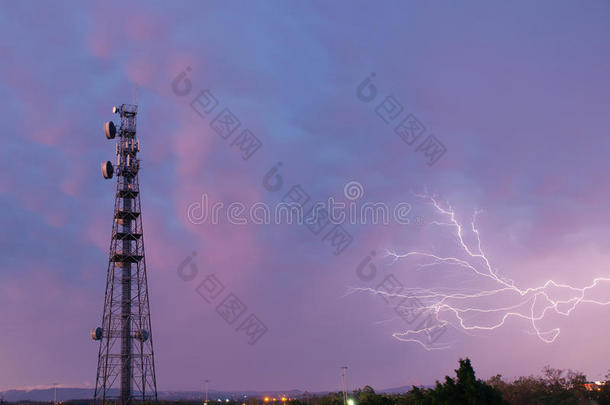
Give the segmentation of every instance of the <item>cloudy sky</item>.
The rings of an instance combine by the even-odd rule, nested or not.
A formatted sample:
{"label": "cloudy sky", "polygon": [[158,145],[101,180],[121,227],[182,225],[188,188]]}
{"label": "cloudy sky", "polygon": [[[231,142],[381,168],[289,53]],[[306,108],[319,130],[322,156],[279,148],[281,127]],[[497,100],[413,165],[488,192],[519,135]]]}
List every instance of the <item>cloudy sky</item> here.
{"label": "cloudy sky", "polygon": [[[0,10],[0,114],[3,124],[0,155],[0,389],[50,385],[93,386],[98,349],[87,333],[101,322],[115,182],[101,178],[100,162],[114,159],[114,144],[103,137],[103,122],[114,118],[111,106],[138,101],[142,167],[140,177],[158,389],[201,389],[203,379],[211,380],[210,388],[337,390],[341,365],[349,366],[349,387],[369,384],[377,388],[432,382],[455,369],[459,357],[470,357],[480,377],[502,374],[507,377],[537,373],[544,365],[581,370],[594,380],[607,373],[608,327],[610,283],[602,280],[580,295],[597,278],[610,277],[610,187],[607,180],[610,118],[610,4],[594,0],[581,3],[549,1],[489,5],[485,1],[440,7],[422,2],[261,2],[85,3],[77,2],[23,4],[3,1]],[[316,234],[307,225],[267,224],[194,221],[188,210],[205,196],[210,202],[278,205],[296,185],[309,196],[308,204],[320,200],[409,206],[409,223],[330,225]],[[447,300],[436,316],[447,325],[441,337],[427,345],[399,339],[419,324],[397,315],[395,302],[365,289],[382,290],[390,275],[409,292],[447,294],[491,291],[510,284],[512,291],[466,302]],[[482,248],[493,271],[478,257],[468,257],[447,218],[430,203],[430,196],[465,226],[464,242],[479,252],[471,224],[474,214]],[[413,251],[466,260],[482,273],[448,263],[431,265],[428,255],[388,260],[386,250],[402,255]],[[232,292],[247,308],[231,325],[218,313],[218,304]],[[221,296],[209,304],[197,292],[197,286],[212,274],[226,287]],[[239,325],[251,313],[265,325],[267,332],[251,345]],[[214,121],[228,112],[240,122],[234,133],[221,132]],[[541,295],[524,311],[519,291],[539,287]],[[374,250],[375,275],[364,277],[356,269]],[[198,277],[186,282],[178,272],[190,255]],[[333,246],[329,232],[339,229],[349,235],[350,245]],[[415,118],[421,130],[400,137],[400,124]],[[243,151],[244,129],[257,138],[261,147]],[[343,192],[348,182],[357,182],[359,198],[351,201]],[[461,312],[464,322],[450,309],[455,307],[495,311]],[[544,312],[548,302],[566,301]],[[550,279],[564,287],[544,285]]]}

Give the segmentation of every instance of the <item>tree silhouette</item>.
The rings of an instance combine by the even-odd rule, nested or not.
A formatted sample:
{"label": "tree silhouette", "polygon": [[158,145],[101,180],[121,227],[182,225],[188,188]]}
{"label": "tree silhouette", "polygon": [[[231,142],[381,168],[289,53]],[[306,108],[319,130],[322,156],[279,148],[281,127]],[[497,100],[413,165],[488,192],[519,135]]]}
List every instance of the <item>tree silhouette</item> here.
{"label": "tree silhouette", "polygon": [[435,389],[422,390],[415,387],[412,389],[414,404],[429,405],[459,404],[470,405],[499,405],[508,404],[508,401],[503,400],[501,392],[492,386],[476,378],[474,370],[469,359],[459,359],[459,367],[456,371],[456,380],[446,375],[444,384],[437,382]]}

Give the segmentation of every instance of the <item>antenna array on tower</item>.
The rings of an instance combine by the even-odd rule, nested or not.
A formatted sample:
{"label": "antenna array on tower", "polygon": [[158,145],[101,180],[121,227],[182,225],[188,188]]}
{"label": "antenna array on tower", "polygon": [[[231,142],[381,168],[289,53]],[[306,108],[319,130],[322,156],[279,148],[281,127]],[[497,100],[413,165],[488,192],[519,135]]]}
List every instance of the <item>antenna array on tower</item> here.
{"label": "antenna array on tower", "polygon": [[[118,130],[112,121],[104,123],[104,131],[107,139],[114,139],[118,133],[116,148],[117,164],[107,161],[102,163],[102,176],[107,179],[117,176],[114,211],[102,324],[91,332],[92,339],[99,342],[98,364],[94,400],[95,404],[114,403],[118,401],[124,405],[139,401],[157,401],[157,393],[152,334],[140,201],[138,172],[140,168],[140,160],[136,157],[141,145],[136,138],[136,125],[137,105],[124,104],[119,107],[113,107],[113,113],[120,114],[121,121]],[[120,388],[118,397],[114,388]]]}

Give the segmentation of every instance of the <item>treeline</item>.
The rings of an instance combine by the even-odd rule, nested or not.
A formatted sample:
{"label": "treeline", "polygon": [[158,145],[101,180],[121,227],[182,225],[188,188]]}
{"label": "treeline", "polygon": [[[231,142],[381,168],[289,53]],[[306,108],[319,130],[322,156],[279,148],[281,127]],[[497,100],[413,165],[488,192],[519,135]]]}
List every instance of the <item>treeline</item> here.
{"label": "treeline", "polygon": [[[469,359],[460,360],[455,377],[446,376],[443,382],[438,381],[433,388],[414,387],[408,392],[401,394],[377,394],[369,385],[348,395],[356,405],[504,405],[536,405],[540,404],[567,405],[593,404],[610,405],[610,383],[594,387],[594,390],[587,390],[585,385],[587,382],[585,374],[568,370],[561,370],[545,367],[541,376],[522,377],[509,382],[503,380],[501,375],[497,375],[486,381],[478,380]],[[322,396],[293,400],[291,405],[344,405],[343,393],[339,392]],[[610,380],[610,374],[606,379]]]}

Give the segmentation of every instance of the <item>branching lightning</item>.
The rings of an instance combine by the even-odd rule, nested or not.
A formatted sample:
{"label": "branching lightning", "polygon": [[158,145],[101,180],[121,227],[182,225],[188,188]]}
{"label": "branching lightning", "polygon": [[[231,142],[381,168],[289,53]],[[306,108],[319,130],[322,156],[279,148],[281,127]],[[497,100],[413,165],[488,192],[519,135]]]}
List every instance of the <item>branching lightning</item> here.
{"label": "branching lightning", "polygon": [[[524,319],[531,328],[531,333],[546,343],[553,343],[561,333],[559,328],[544,328],[541,321],[553,314],[568,316],[581,304],[609,305],[610,301],[601,301],[587,297],[588,293],[601,283],[610,282],[610,278],[596,278],[589,284],[581,288],[549,280],[538,286],[524,288],[516,285],[514,281],[500,276],[483,249],[479,231],[476,226],[477,211],[473,217],[469,227],[470,244],[465,239],[465,226],[456,219],[456,212],[449,206],[445,209],[435,198],[423,197],[429,200],[436,211],[446,222],[435,221],[430,224],[449,229],[456,237],[460,255],[456,256],[445,256],[423,251],[411,251],[404,253],[386,250],[386,255],[393,262],[418,258],[419,262],[416,268],[431,270],[435,267],[443,265],[466,272],[478,281],[491,285],[491,287],[477,290],[467,290],[455,288],[403,288],[399,294],[390,293],[378,288],[359,288],[355,290],[393,297],[411,299],[422,304],[418,307],[433,315],[435,322],[394,334],[393,337],[399,340],[418,343],[428,350],[448,348],[449,344],[438,344],[430,337],[441,328],[452,327],[468,334],[478,331],[491,331],[505,326],[510,318]],[[564,295],[560,299],[556,295]]]}

